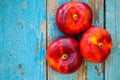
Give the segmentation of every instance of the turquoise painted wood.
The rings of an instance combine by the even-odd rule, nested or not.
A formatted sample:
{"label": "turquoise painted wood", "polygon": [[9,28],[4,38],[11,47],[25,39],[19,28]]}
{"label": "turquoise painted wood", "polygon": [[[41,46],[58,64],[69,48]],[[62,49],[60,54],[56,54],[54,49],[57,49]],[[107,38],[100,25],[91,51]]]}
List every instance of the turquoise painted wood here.
{"label": "turquoise painted wood", "polygon": [[[93,21],[92,25],[94,25],[103,27],[103,23],[104,25],[103,20],[104,16],[103,15],[104,11],[103,10],[103,1],[105,0],[98,0],[100,1],[96,0],[78,0],[81,1],[88,3],[91,7],[93,11]],[[88,79],[86,80],[103,80],[103,76],[104,78],[103,73],[104,75],[103,70],[103,64],[96,64],[85,61],[85,63],[84,63],[87,67],[87,72],[86,77],[88,77],[84,80]]]}
{"label": "turquoise painted wood", "polygon": [[[55,7],[57,4],[58,6],[66,2],[71,1],[69,0],[57,0],[59,1],[55,0],[57,1],[51,1],[53,3],[47,5],[51,5],[50,6],[55,4],[55,6],[54,5],[51,9],[50,7],[51,10],[48,10],[47,16],[48,14],[48,18],[47,21],[51,24],[48,24],[48,44],[53,40],[61,36],[64,36],[64,34],[63,34],[57,29],[54,16],[55,16],[55,9],[56,11]],[[75,73],[68,75],[58,73],[54,71],[49,67],[48,70],[48,80],[63,80],[64,77],[64,80],[79,80],[77,78],[77,74]],[[49,4],[51,2],[49,1],[48,1]]]}
{"label": "turquoise painted wood", "polygon": [[[120,0],[0,0],[0,80],[120,80],[120,69],[119,71],[120,63],[119,65],[120,57],[119,53],[120,49],[120,29],[119,25],[120,21]],[[105,61],[105,63],[100,64],[96,64],[90,63],[84,60],[83,63],[82,67],[76,72],[72,74],[67,75],[58,73],[52,70],[48,65],[45,58],[46,56],[46,51],[47,47],[51,41],[61,36],[65,35],[59,31],[56,26],[54,17],[56,9],[62,4],[70,1],[82,1],[87,3],[92,7],[94,15],[94,20],[92,25],[95,25],[103,27],[110,32],[113,42],[113,49],[112,49],[110,57]]]}
{"label": "turquoise painted wood", "polygon": [[[64,79],[67,80],[86,80],[84,79],[93,80],[103,80],[102,65],[100,64],[96,64],[98,65],[89,63],[88,64],[85,60],[85,66],[82,67],[88,66],[87,67],[87,73],[86,72],[85,74],[85,70],[83,70],[84,72],[82,72],[79,70],[80,71],[69,75],[63,75],[56,72],[50,69],[49,71],[48,69],[48,79],[51,80],[62,80],[64,76]],[[51,24],[48,24],[48,36],[49,40],[48,38],[48,43],[57,38],[61,36],[63,36],[65,35],[61,33],[56,27],[54,16],[55,14],[55,10],[53,7],[53,10],[48,10],[48,15],[47,13],[48,17],[48,20],[47,21]],[[103,25],[102,24],[102,19],[103,21],[102,17],[103,15],[102,16],[103,11],[102,13],[102,8],[101,6],[98,12],[98,16],[101,17],[96,20],[95,19],[93,24],[99,26]],[[67,1],[57,0],[59,1],[53,1],[52,0],[53,4],[58,4],[58,6],[66,2],[69,2]],[[88,3],[90,2],[87,0],[78,0],[81,1]],[[82,76],[79,76],[79,74],[82,74]],[[87,75],[85,75],[88,74],[88,76]],[[88,77],[86,78],[86,76]],[[49,1],[48,2],[49,4]]]}
{"label": "turquoise painted wood", "polygon": [[112,37],[113,43],[113,48],[110,56],[106,62],[105,65],[105,80],[120,80],[120,68],[119,70],[120,66],[120,24],[119,26],[120,22],[120,0],[106,0],[105,6],[106,4],[105,12],[106,10],[105,15],[106,13],[105,20],[105,24],[106,22],[105,26],[106,28],[110,33]]}
{"label": "turquoise painted wood", "polygon": [[45,57],[46,49],[45,45],[46,41],[44,41],[46,38],[45,33],[47,33],[41,30],[44,29],[46,30],[44,25],[46,22],[46,1],[44,0],[0,0],[0,80],[46,80],[46,64]]}

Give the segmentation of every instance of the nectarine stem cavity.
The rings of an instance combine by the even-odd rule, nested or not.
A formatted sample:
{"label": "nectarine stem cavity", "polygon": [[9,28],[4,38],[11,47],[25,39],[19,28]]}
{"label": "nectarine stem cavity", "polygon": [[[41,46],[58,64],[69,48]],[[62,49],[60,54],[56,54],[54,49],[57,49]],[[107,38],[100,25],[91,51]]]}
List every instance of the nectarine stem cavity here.
{"label": "nectarine stem cavity", "polygon": [[99,42],[98,44],[100,48],[103,48],[104,46],[102,42]]}
{"label": "nectarine stem cavity", "polygon": [[68,58],[68,54],[64,53],[61,57],[62,60],[64,60]]}
{"label": "nectarine stem cavity", "polygon": [[73,14],[73,18],[75,21],[78,20],[78,15],[77,14]]}

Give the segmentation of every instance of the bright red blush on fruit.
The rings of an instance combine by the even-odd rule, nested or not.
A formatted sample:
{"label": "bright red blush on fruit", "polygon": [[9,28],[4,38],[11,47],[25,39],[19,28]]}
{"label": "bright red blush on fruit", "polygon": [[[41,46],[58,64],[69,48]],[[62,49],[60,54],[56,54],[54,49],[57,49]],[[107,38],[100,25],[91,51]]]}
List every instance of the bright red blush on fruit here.
{"label": "bright red blush on fruit", "polygon": [[62,37],[55,39],[53,42],[52,41],[48,47],[46,56],[47,60],[48,63],[51,68],[56,71],[60,73],[67,74],[73,73],[74,72],[79,69],[82,63],[82,58],[79,52],[79,44],[74,38],[68,37]]}
{"label": "bright red blush on fruit", "polygon": [[93,26],[89,28],[83,35],[80,41],[80,52],[84,59],[85,59],[90,62],[99,63],[104,62],[107,58],[109,55],[112,48],[112,40],[110,34],[107,32],[109,31],[107,31],[102,28],[95,26]]}
{"label": "bright red blush on fruit", "polygon": [[92,9],[89,7],[89,5],[83,2],[68,2],[63,4],[57,9],[55,19],[58,29],[65,34],[70,35],[70,36],[77,35],[83,32],[89,28],[91,26],[93,17]]}

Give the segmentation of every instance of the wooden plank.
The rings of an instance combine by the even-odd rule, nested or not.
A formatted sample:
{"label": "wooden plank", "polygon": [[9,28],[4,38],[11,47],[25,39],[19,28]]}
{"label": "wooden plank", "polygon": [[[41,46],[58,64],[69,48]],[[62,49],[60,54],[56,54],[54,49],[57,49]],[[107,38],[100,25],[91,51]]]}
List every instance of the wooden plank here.
{"label": "wooden plank", "polygon": [[[47,33],[48,31],[47,40],[48,44],[53,40],[59,37],[65,35],[63,34],[57,29],[54,17],[55,16],[55,12],[59,5],[64,4],[62,3],[70,1],[68,0],[51,0],[53,1],[47,0],[47,25],[48,25],[47,29],[48,27],[47,31],[48,29]],[[64,80],[62,79],[67,80],[78,80],[77,75],[76,73],[71,74],[67,75],[65,74],[61,74],[52,70],[48,65],[48,80]]]}
{"label": "wooden plank", "polygon": [[[93,12],[93,25],[104,27],[104,0],[96,0],[92,1],[94,0],[89,0],[89,4],[91,5]],[[87,62],[87,70],[88,68],[87,73],[87,80],[103,80],[104,78],[104,63],[102,64],[96,64]]]}
{"label": "wooden plank", "polygon": [[106,21],[105,24],[106,22],[105,26],[106,28],[110,33],[112,37],[113,43],[113,47],[110,55],[108,59],[105,64],[105,80],[120,80],[120,68],[119,70],[120,66],[120,54],[119,56],[120,50],[120,24],[119,26],[120,20],[120,0],[106,0],[106,4],[104,5],[106,5],[105,10],[106,11],[105,14],[106,15],[105,18]]}
{"label": "wooden plank", "polygon": [[[64,76],[64,80],[103,80],[103,74],[104,70],[103,72],[104,65],[100,64],[95,64],[89,63],[85,61],[85,63],[83,63],[82,67],[75,73],[68,75],[63,75],[56,72],[55,72],[49,68],[49,65],[48,68],[48,80],[62,80]],[[48,44],[53,40],[58,37],[62,36],[63,35],[56,27],[55,20],[54,22],[54,17],[55,11],[59,5],[65,2],[67,2],[66,0],[62,1],[64,0],[57,0],[59,1],[55,0],[53,1],[47,0],[47,22],[48,28],[47,26],[48,33],[47,38]],[[88,0],[90,1],[86,0],[78,0],[80,1],[82,1],[90,4],[93,10],[94,16],[94,20],[93,24],[99,26],[103,26],[104,19],[103,14],[104,10],[103,9],[103,2],[105,1],[101,0],[102,1],[94,0],[96,1]],[[70,0],[73,1],[77,1],[77,0]]]}
{"label": "wooden plank", "polygon": [[0,0],[0,80],[46,80],[46,63],[45,59],[46,47],[46,1],[44,0],[17,0]]}
{"label": "wooden plank", "polygon": [[[82,71],[86,72],[83,74],[86,74],[86,76],[83,76],[83,79],[88,80],[103,80],[104,76],[104,63],[102,64],[96,64],[85,61],[84,60],[84,65],[85,65]],[[80,0],[78,1],[83,1],[89,4],[91,7],[93,11],[93,24],[91,25],[102,26],[103,28],[104,22],[104,0]],[[81,78],[80,80],[82,80]]]}

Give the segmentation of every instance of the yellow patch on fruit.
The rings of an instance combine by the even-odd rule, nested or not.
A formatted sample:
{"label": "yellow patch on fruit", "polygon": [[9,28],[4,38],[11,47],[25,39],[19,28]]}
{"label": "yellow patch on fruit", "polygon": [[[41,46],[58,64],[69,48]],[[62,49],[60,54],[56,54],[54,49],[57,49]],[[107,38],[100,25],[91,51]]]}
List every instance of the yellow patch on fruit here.
{"label": "yellow patch on fruit", "polygon": [[93,44],[97,44],[97,42],[96,37],[92,37],[90,40]]}

